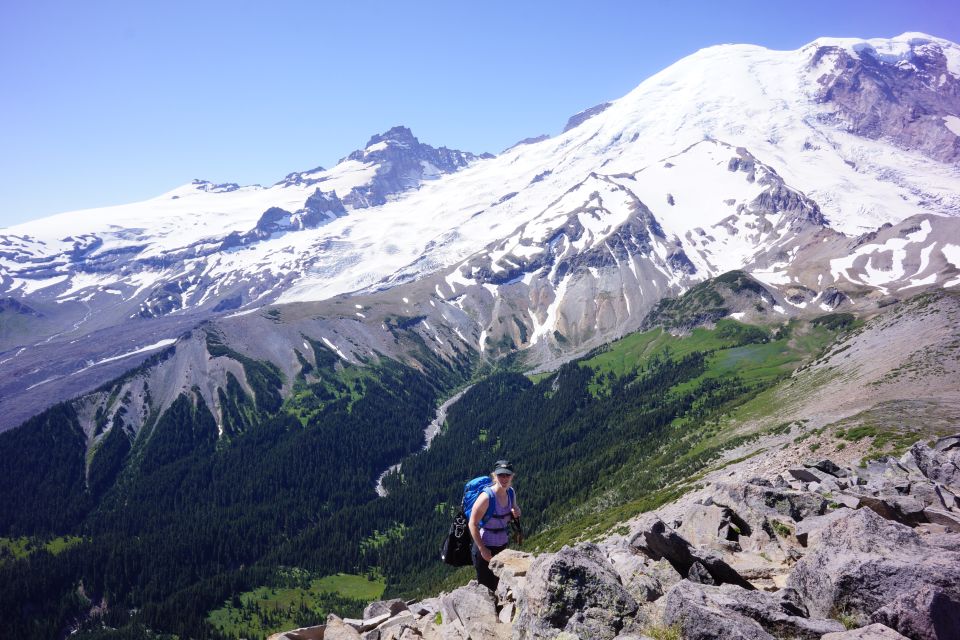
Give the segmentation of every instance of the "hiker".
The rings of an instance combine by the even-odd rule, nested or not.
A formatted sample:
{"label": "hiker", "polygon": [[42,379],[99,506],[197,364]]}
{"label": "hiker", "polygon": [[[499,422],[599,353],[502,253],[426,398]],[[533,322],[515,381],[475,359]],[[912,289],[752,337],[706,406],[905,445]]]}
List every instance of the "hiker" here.
{"label": "hiker", "polygon": [[[479,583],[495,591],[500,580],[489,568],[488,564],[491,558],[506,548],[509,542],[511,520],[520,518],[520,509],[517,503],[515,492],[511,486],[514,475],[513,466],[509,461],[499,460],[496,464],[491,476],[493,484],[477,497],[470,514],[469,529],[473,539],[472,558]],[[495,505],[489,518],[481,525],[489,506],[491,499],[495,500]]]}

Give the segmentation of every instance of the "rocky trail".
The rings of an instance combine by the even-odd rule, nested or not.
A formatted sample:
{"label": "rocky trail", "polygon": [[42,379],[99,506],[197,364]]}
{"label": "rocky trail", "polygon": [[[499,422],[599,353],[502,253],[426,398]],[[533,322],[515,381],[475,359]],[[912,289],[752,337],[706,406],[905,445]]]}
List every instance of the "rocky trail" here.
{"label": "rocky trail", "polygon": [[[801,464],[789,463],[804,458],[798,446],[781,445],[777,455],[755,456],[712,472],[698,490],[628,523],[629,533],[536,555],[508,549],[490,564],[501,580],[496,594],[474,583],[420,602],[386,601],[369,604],[361,621],[329,616],[327,625],[277,634],[271,640],[537,639],[542,638],[628,640],[787,639],[822,640],[954,640],[960,637],[960,435],[915,443],[903,456],[853,464],[862,452],[853,447]],[[758,444],[771,447],[784,441],[769,437]]]}

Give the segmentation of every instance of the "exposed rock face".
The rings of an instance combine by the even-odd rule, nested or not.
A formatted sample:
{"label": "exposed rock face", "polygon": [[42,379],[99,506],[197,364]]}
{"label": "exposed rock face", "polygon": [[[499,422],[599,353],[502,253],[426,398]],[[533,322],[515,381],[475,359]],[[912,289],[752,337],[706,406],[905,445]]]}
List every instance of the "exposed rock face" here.
{"label": "exposed rock face", "polygon": [[263,213],[253,229],[245,233],[233,232],[226,237],[221,244],[221,250],[225,250],[248,245],[271,238],[274,234],[316,228],[329,221],[346,215],[346,210],[335,192],[325,193],[318,188],[305,202],[304,207],[293,213],[278,207],[272,207]]}
{"label": "exposed rock face", "polygon": [[611,106],[612,103],[606,102],[584,110],[570,117],[567,122],[563,130],[564,133],[578,126],[589,119],[601,113]]}
{"label": "exposed rock face", "polygon": [[954,116],[960,112],[960,81],[947,69],[947,60],[939,44],[918,37],[911,44],[909,53],[895,59],[879,54],[870,47],[862,48],[855,54],[838,47],[821,47],[813,57],[810,66],[826,65],[827,69],[818,81],[820,86],[816,99],[837,108],[834,116],[844,121],[852,132],[871,139],[890,138],[906,149],[916,150],[943,162],[956,162],[960,157],[960,138],[944,125],[944,116]]}
{"label": "exposed rock face", "polygon": [[494,157],[489,154],[477,155],[444,147],[436,148],[419,142],[408,127],[397,126],[382,134],[373,135],[364,149],[353,152],[345,159],[378,164],[376,175],[370,184],[354,188],[341,199],[345,204],[354,208],[364,208],[384,204],[389,196],[417,187],[423,180],[437,177],[442,174],[454,172],[479,159]]}
{"label": "exposed rock face", "polygon": [[0,298],[0,313],[10,312],[16,314],[40,317],[43,315],[31,307],[12,297],[6,297],[4,298]]}

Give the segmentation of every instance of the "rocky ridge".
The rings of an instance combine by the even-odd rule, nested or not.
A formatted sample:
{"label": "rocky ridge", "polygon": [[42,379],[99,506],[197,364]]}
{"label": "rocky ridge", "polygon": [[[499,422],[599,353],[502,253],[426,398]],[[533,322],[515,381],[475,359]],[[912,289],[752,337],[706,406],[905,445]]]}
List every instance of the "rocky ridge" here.
{"label": "rocky ridge", "polygon": [[330,616],[325,626],[276,634],[272,640],[361,638],[365,640],[580,638],[619,640],[672,637],[689,640],[794,638],[831,640],[876,639],[944,640],[960,637],[960,435],[914,444],[900,459],[888,457],[851,466],[848,454],[791,465],[768,464],[764,475],[741,480],[741,472],[758,467],[740,462],[709,475],[706,486],[652,513],[643,514],[629,523],[628,532],[538,555],[508,549],[490,563],[501,582],[495,594],[473,582],[452,592],[414,603],[397,600],[372,603],[359,621]]}

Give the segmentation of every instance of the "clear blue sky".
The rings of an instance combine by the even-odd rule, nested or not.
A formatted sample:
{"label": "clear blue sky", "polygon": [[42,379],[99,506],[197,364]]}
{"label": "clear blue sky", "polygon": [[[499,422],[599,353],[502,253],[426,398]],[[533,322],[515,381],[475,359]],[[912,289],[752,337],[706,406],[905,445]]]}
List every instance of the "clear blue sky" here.
{"label": "clear blue sky", "polygon": [[8,0],[0,8],[0,227],[58,212],[148,199],[197,177],[223,182],[272,184],[291,171],[331,165],[377,133],[397,124],[408,125],[423,142],[474,151],[498,152],[523,137],[560,131],[569,114],[624,94],[654,72],[707,45],[736,42],[793,50],[819,36],[888,37],[915,30],[960,42],[960,9],[951,1],[790,2],[741,0],[733,2],[548,1],[427,2],[407,1],[296,2],[190,1]]}

